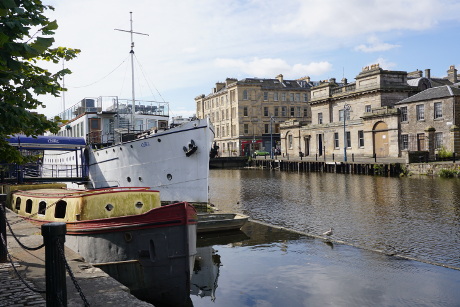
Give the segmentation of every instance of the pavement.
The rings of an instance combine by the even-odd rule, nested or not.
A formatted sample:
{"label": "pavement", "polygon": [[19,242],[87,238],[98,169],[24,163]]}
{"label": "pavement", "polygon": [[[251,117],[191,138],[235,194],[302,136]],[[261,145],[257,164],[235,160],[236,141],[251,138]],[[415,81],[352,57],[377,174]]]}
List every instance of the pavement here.
{"label": "pavement", "polygon": [[[82,257],[68,248],[64,248],[67,261],[83,294],[90,306],[153,306],[152,304],[139,300],[129,293],[129,289],[99,269],[84,261]],[[29,251],[20,247],[7,228],[7,246],[15,267],[32,289],[45,290],[45,248],[34,251]],[[18,277],[14,271],[10,261],[0,264],[0,306],[46,306],[45,294],[39,294],[29,289]],[[7,208],[7,218],[15,234],[22,243],[29,247],[35,247],[43,244],[43,238],[40,232],[40,227],[23,220]],[[67,306],[84,306],[84,302],[67,273],[66,275],[67,297]]]}

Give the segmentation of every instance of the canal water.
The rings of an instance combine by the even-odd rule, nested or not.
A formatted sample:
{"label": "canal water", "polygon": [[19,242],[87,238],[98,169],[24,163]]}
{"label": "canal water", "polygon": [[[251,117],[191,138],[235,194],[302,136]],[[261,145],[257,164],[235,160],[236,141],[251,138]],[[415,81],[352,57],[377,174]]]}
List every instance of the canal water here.
{"label": "canal water", "polygon": [[[325,173],[294,173],[253,169],[238,170],[210,170],[210,199],[221,211],[244,213],[256,222],[248,222],[241,231],[216,235],[201,235],[198,241],[198,254],[192,278],[191,300],[194,306],[408,306],[460,306],[460,262],[460,181],[456,179],[428,178],[395,178]],[[319,236],[331,227],[335,230],[331,238],[327,240],[306,235]]]}

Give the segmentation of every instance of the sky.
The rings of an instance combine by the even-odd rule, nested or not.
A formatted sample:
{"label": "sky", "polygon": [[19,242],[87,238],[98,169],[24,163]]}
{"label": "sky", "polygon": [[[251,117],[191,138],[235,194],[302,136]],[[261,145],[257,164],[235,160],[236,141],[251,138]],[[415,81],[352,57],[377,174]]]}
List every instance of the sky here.
{"label": "sky", "polygon": [[229,78],[273,78],[282,73],[285,79],[296,79],[307,76],[315,81],[333,78],[340,80],[344,77],[351,83],[364,67],[378,62],[383,69],[409,71],[431,69],[432,77],[446,77],[449,66],[454,65],[460,70],[460,38],[460,0],[239,0],[42,0],[44,4],[50,4],[56,9],[45,14],[58,22],[54,47],[61,46],[81,49],[79,56],[74,60],[57,65],[43,64],[51,71],[56,71],[64,66],[73,72],[63,82],[68,90],[61,98],[46,96],[41,98],[47,107],[39,111],[48,116],[53,116],[86,97],[113,96],[131,99],[130,34],[115,29],[130,30],[130,11],[133,21],[133,31],[149,35],[134,35],[135,97],[139,99],[170,102],[170,116],[192,116],[195,112],[195,96],[210,94],[216,83]]}

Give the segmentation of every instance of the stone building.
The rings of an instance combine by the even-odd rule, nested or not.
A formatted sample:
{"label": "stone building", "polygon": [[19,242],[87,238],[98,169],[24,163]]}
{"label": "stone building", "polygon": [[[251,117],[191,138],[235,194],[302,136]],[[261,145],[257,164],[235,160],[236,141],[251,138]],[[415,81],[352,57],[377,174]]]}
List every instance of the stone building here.
{"label": "stone building", "polygon": [[428,152],[429,158],[434,159],[436,154],[441,150],[460,153],[460,113],[455,110],[460,110],[460,90],[457,85],[445,85],[427,89],[419,93],[401,101],[396,104],[400,112],[400,149],[403,155],[415,151],[420,152],[424,151]]}
{"label": "stone building", "polygon": [[382,70],[377,63],[363,68],[356,78],[355,82],[349,84],[345,78],[339,83],[332,79],[312,88],[310,101],[312,116],[312,124],[293,129],[291,121],[281,126],[281,136],[282,148],[285,153],[297,156],[301,153],[303,155],[334,156],[344,160],[347,153],[357,156],[371,157],[375,154],[379,157],[399,157],[398,141],[399,137],[398,109],[393,108],[394,104],[418,92],[420,87],[431,85],[421,78],[417,84],[409,85],[407,72]]}
{"label": "stone building", "polygon": [[311,121],[310,105],[307,103],[310,99],[310,88],[318,83],[311,82],[308,77],[296,80],[285,80],[281,74],[274,79],[247,78],[240,80],[229,78],[224,82],[217,83],[211,94],[195,97],[197,118],[209,117],[215,128],[215,141],[219,148],[219,156],[237,156],[250,155],[256,150],[264,150],[268,152],[275,147],[280,147],[279,140],[279,123],[290,119],[294,119],[305,124]]}
{"label": "stone building", "polygon": [[[303,125],[294,121],[289,121],[281,125],[281,136],[282,151],[287,154],[297,156],[302,155],[335,156],[337,160],[344,160],[351,155],[362,157],[401,157],[414,150],[429,150],[432,156],[440,144],[450,143],[448,148],[454,149],[457,144],[453,140],[457,137],[454,132],[458,130],[454,116],[454,107],[458,101],[455,87],[447,86],[457,82],[457,72],[454,66],[449,67],[447,78],[432,78],[429,69],[425,69],[425,77],[421,71],[410,72],[382,70],[378,64],[362,68],[354,83],[347,83],[346,78],[339,83],[332,79],[312,88],[310,101],[312,116],[311,124]],[[417,105],[426,105],[431,120],[415,120]],[[435,106],[435,102],[438,109],[442,106],[435,120],[432,110]],[[400,116],[411,117],[401,123]],[[452,132],[446,132],[447,124],[451,128]],[[445,138],[441,143],[440,138]]]}

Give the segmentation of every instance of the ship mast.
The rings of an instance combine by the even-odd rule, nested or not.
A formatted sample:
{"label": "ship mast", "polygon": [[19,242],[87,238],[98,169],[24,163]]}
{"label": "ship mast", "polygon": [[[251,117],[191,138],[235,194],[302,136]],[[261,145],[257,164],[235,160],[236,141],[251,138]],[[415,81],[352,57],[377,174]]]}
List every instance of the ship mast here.
{"label": "ship mast", "polygon": [[130,12],[130,30],[115,29],[115,30],[130,33],[131,39],[131,47],[130,54],[131,62],[132,82],[132,108],[131,121],[134,131],[135,124],[134,119],[135,121],[135,91],[134,70],[134,58],[133,60],[134,54],[134,47],[133,34],[145,35],[148,36],[148,34],[133,31],[133,27],[132,12]]}

